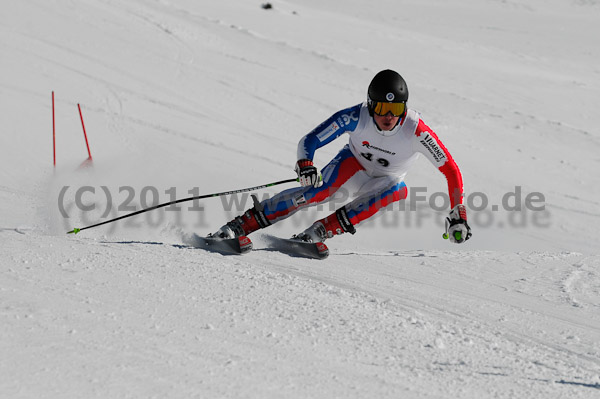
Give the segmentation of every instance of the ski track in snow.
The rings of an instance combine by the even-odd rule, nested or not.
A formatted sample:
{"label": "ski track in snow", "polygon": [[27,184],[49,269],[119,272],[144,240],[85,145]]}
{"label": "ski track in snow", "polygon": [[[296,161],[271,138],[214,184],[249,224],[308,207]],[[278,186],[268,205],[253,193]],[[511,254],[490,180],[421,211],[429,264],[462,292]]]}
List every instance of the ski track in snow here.
{"label": "ski track in snow", "polygon": [[[17,281],[22,289],[3,302],[5,316],[23,319],[29,333],[42,329],[69,359],[69,353],[87,354],[87,367],[108,367],[113,360],[124,373],[160,372],[177,357],[179,363],[170,371],[188,379],[211,366],[213,373],[236,374],[252,380],[262,373],[272,376],[306,372],[315,390],[303,391],[309,396],[326,383],[333,395],[350,392],[354,383],[365,389],[371,384],[391,384],[389,388],[428,393],[423,397],[444,397],[447,387],[468,386],[464,394],[493,393],[488,383],[505,379],[524,392],[553,395],[594,388],[600,364],[598,342],[592,341],[600,328],[600,320],[579,320],[566,317],[560,307],[540,306],[540,299],[502,288],[502,281],[490,285],[488,273],[477,276],[477,284],[470,284],[467,278],[431,266],[441,259],[451,258],[446,268],[462,264],[466,258],[496,259],[499,267],[506,254],[492,252],[459,254],[410,252],[390,257],[382,264],[380,254],[357,255],[358,262],[346,263],[336,261],[349,255],[331,254],[332,262],[297,260],[275,253],[258,250],[247,256],[223,256],[176,244],[80,239],[63,248],[60,238],[52,238],[12,256],[13,266],[6,271],[5,298]],[[49,370],[39,370],[36,377],[71,384],[78,380],[78,372],[65,363],[59,364],[60,376]],[[139,347],[128,340],[129,333],[139,337],[154,353],[138,353]],[[346,363],[355,364],[364,377],[335,372]],[[419,377],[424,373],[436,373],[437,382],[426,390]],[[178,351],[194,342],[198,349],[181,359]],[[197,382],[207,392],[219,392],[219,379],[216,384]],[[523,261],[539,268],[544,262],[533,261],[528,253]],[[130,358],[148,365],[149,369],[136,369]],[[556,256],[559,262],[582,255],[565,254]],[[538,329],[546,326],[562,333],[562,337]],[[13,242],[21,248],[31,244],[24,238]],[[312,362],[321,365],[319,373],[310,372]],[[210,355],[222,360],[216,364],[203,358]],[[334,376],[340,380],[332,387],[326,380]],[[100,336],[92,331],[102,324],[104,335]],[[298,362],[300,368],[291,372],[289,362]],[[229,392],[234,393],[243,387],[233,384]],[[62,248],[62,253],[52,252],[55,244]],[[24,354],[21,368],[31,360]],[[119,295],[106,297],[117,287]],[[142,314],[134,310],[140,306],[145,301]],[[109,358],[97,357],[108,351]],[[154,384],[160,395],[161,383]],[[28,348],[42,343],[33,341]],[[276,298],[268,292],[279,292]]]}
{"label": "ski track in snow", "polygon": [[[280,254],[258,250],[247,256],[223,256],[184,246],[153,241],[143,242],[78,239],[65,248],[57,236],[32,246],[26,237],[12,241],[24,251],[12,257],[4,290],[4,311],[6,316],[24,320],[31,335],[40,329],[66,358],[85,355],[94,362],[78,360],[92,367],[107,367],[113,362],[128,377],[153,371],[135,366],[133,360],[167,372],[175,381],[186,381],[203,372],[221,377],[189,385],[218,395],[221,383],[234,375],[245,377],[230,387],[228,393],[242,392],[245,378],[251,380],[266,372],[281,394],[298,388],[275,384],[275,380],[293,376],[295,381],[312,381],[302,392],[310,397],[325,385],[334,396],[351,392],[353,386],[368,389],[370,384],[387,386],[390,390],[414,390],[425,397],[444,397],[447,387],[468,386],[470,394],[501,395],[489,387],[490,381],[506,381],[527,394],[568,395],[596,387],[600,348],[594,338],[600,329],[599,319],[581,320],[567,315],[563,306],[547,307],[538,297],[505,289],[500,277],[497,269],[514,269],[515,255],[490,252],[461,254],[411,251],[382,259],[381,254],[355,254],[359,262],[346,263],[347,255],[332,253],[331,262],[298,260]],[[54,372],[40,368],[34,374],[43,381],[53,379],[56,384],[77,382],[80,373],[64,362]],[[493,269],[473,277],[477,284],[470,283],[465,273],[457,278],[455,273],[466,260],[492,262]],[[523,254],[522,262],[531,266],[533,276],[546,262],[539,260],[551,256],[561,263],[580,254]],[[426,390],[420,379],[423,374],[435,373],[437,383]],[[129,334],[153,352],[137,352],[142,348],[130,341]],[[180,350],[189,345],[198,348],[181,358]],[[21,368],[34,359],[22,354]],[[346,374],[337,372],[347,364],[354,364]],[[153,385],[160,395],[162,386],[158,381]],[[586,257],[582,262],[597,261],[598,257]],[[61,254],[53,251],[54,244],[62,248]],[[99,327],[105,332],[99,335],[92,332]],[[290,370],[288,361],[300,366]],[[11,290],[13,283],[22,289]],[[246,348],[243,342],[256,343]]]}
{"label": "ski track in snow", "polygon": [[[270,12],[248,2],[141,1],[87,0],[76,3],[13,2],[0,20],[0,47],[6,55],[0,67],[0,97],[5,134],[0,135],[0,196],[3,200],[0,227],[0,398],[179,398],[183,397],[254,398],[597,398],[600,388],[600,258],[594,224],[598,218],[598,158],[597,71],[598,2],[488,1],[382,3],[378,8],[364,2],[281,1]],[[100,210],[75,215],[75,187],[131,187],[139,204],[143,187],[154,187],[160,194],[176,186],[180,195],[193,187],[213,193],[291,177],[298,139],[336,110],[363,101],[367,84],[376,70],[398,68],[408,79],[413,103],[450,149],[461,167],[468,192],[486,192],[492,204],[517,185],[524,193],[543,192],[551,223],[539,227],[531,217],[523,227],[507,224],[511,213],[493,214],[488,226],[470,211],[474,238],[460,248],[441,241],[439,226],[429,222],[446,214],[415,203],[417,211],[431,213],[424,223],[360,225],[358,234],[331,239],[329,259],[322,261],[294,258],[268,249],[259,234],[254,237],[255,251],[245,256],[223,256],[186,245],[182,235],[212,231],[242,209],[221,209],[238,202],[205,201],[201,223],[156,213],[158,226],[138,218],[67,236],[65,230],[92,222]],[[434,168],[420,164],[409,175],[409,186],[446,187]],[[82,103],[94,158],[91,169],[78,168],[85,155],[76,105]],[[50,91],[57,91],[57,168],[51,171]],[[282,229],[267,232],[287,237],[324,212],[326,208],[286,220]],[[64,205],[71,216],[64,219],[57,210],[57,194],[70,186]],[[318,152],[319,166],[337,151],[331,146]],[[82,202],[102,205],[90,194]],[[110,217],[121,216],[114,206]]]}

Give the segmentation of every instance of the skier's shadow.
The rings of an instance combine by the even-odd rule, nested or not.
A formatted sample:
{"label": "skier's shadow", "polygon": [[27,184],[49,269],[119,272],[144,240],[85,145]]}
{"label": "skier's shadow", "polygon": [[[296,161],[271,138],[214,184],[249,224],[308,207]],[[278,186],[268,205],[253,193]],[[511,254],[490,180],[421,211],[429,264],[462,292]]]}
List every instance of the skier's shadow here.
{"label": "skier's shadow", "polygon": [[167,244],[162,242],[150,241],[137,241],[131,240],[133,241],[100,241],[101,243],[110,244],[130,245],[133,244],[148,245],[169,246],[180,249],[201,249],[192,245],[178,244]]}
{"label": "skier's shadow", "polygon": [[182,249],[200,250],[211,253],[216,253],[220,254],[224,256],[240,256],[240,254],[225,251],[221,251],[215,250],[209,247],[204,246],[196,245],[192,242],[188,244],[169,244],[161,242],[151,241],[138,241],[133,240],[129,241],[101,241],[101,243],[109,244],[130,245],[134,244],[143,245],[165,246],[169,246],[173,248]]}

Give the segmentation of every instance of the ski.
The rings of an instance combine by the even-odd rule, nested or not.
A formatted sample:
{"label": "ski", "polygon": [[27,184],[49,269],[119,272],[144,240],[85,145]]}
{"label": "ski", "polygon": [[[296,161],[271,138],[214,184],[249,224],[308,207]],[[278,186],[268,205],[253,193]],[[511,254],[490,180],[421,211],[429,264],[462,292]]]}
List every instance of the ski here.
{"label": "ski", "polygon": [[328,257],[329,253],[328,247],[322,242],[313,243],[311,242],[307,242],[291,239],[286,239],[269,235],[264,235],[264,237],[268,243],[270,249],[278,251],[294,257],[300,257],[318,259],[324,259]]}
{"label": "ski", "polygon": [[239,254],[237,255],[245,254],[251,251],[253,247],[252,241],[248,237],[244,236],[236,237],[238,238],[227,239],[212,237],[201,237],[194,233],[191,240],[191,243],[194,247],[206,250],[211,252],[215,252],[227,255],[230,254]]}

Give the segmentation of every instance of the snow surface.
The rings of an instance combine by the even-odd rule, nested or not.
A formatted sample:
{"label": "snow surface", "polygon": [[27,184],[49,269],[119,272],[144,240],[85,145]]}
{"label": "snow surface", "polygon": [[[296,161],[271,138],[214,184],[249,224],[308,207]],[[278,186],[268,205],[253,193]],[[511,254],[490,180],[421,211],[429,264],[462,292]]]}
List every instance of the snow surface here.
{"label": "snow surface", "polygon": [[[0,398],[598,398],[600,391],[600,296],[599,209],[600,97],[599,0],[332,1],[308,0],[273,1],[271,11],[252,1],[132,0],[3,0],[0,18],[0,199]],[[409,81],[410,104],[441,137],[461,168],[470,205],[469,218],[475,235],[461,247],[440,239],[445,210],[413,197],[404,210],[397,206],[350,234],[328,241],[332,254],[326,261],[302,260],[267,250],[259,232],[253,236],[257,250],[243,257],[210,254],[185,244],[187,235],[208,233],[252,204],[247,195],[185,204],[177,211],[161,210],[68,236],[66,231],[130,212],[130,208],[200,194],[250,187],[292,177],[297,140],[333,112],[364,100],[369,80],[385,67],[397,70]],[[442,175],[422,159],[407,177],[408,187],[430,198],[447,187]],[[268,232],[288,237],[341,204],[299,213]],[[507,211],[501,201],[517,191],[543,200],[544,210]],[[76,104],[81,104],[94,162],[91,167],[79,167],[88,156]],[[57,167],[52,166],[52,90],[56,95]],[[318,152],[316,162],[322,167],[345,142],[343,138]],[[257,191],[261,198],[291,185]]]}

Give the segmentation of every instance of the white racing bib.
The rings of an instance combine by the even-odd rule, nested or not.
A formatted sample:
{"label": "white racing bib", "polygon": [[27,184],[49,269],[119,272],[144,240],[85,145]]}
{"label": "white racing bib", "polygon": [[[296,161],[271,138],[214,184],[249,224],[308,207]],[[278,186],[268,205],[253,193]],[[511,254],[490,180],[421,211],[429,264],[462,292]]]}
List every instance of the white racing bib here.
{"label": "white racing bib", "polygon": [[418,153],[413,146],[416,131],[419,121],[419,115],[416,111],[409,109],[403,122],[390,131],[382,131],[378,129],[373,119],[368,113],[367,107],[361,108],[360,122],[356,129],[350,133],[350,150],[369,175],[374,177],[392,175],[403,178],[413,163],[418,157]]}

